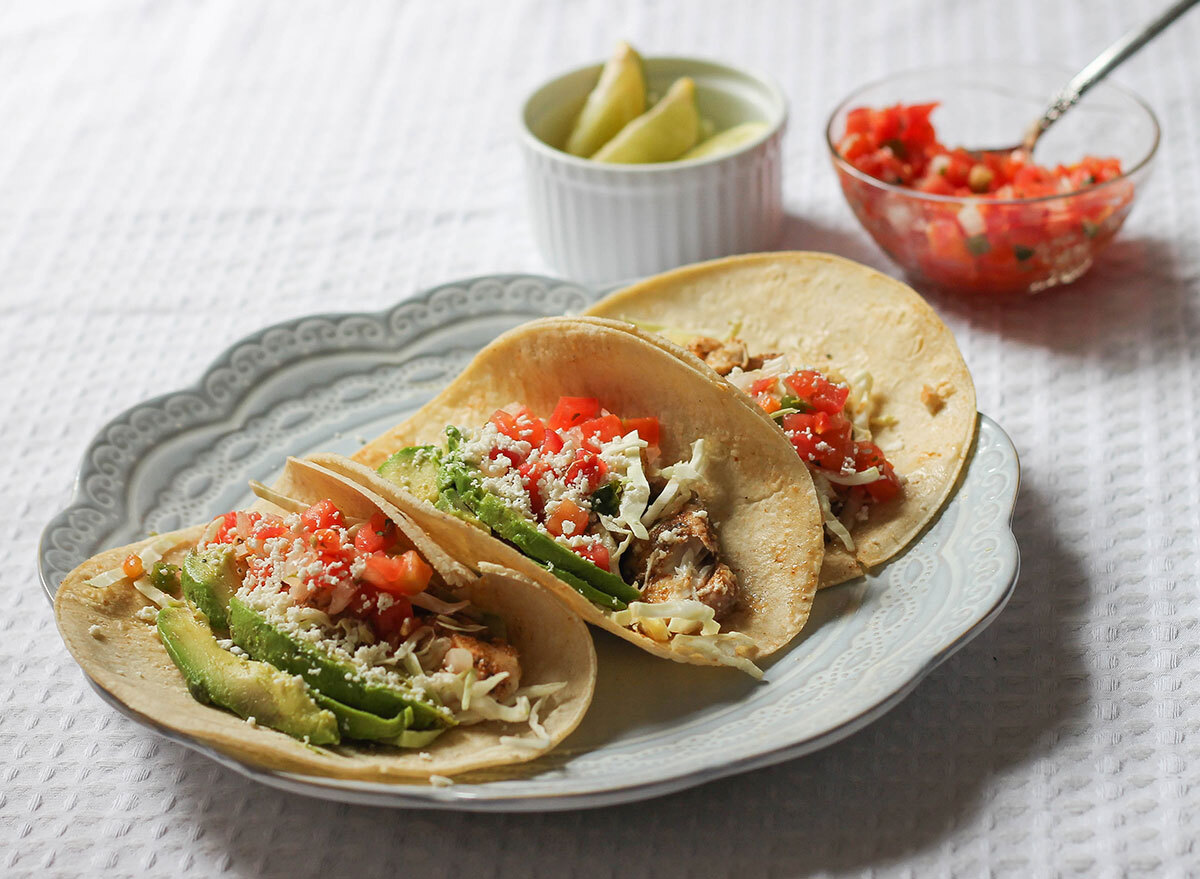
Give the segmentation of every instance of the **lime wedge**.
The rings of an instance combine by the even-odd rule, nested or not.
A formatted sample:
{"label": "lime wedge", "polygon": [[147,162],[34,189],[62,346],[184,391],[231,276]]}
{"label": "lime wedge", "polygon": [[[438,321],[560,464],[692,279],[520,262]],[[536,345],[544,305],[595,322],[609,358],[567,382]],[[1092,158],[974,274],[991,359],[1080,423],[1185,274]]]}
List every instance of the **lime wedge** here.
{"label": "lime wedge", "polygon": [[745,144],[759,137],[768,130],[768,126],[761,122],[747,122],[727,129],[704,140],[689,150],[680,157],[681,161],[708,157],[732,151]]}
{"label": "lime wedge", "polygon": [[640,56],[626,43],[622,42],[603,68],[598,83],[589,94],[564,147],[567,153],[582,157],[590,156],[604,145],[630,121],[643,113],[646,105],[645,83]]}
{"label": "lime wedge", "polygon": [[680,156],[695,144],[699,136],[700,120],[696,102],[694,80],[683,76],[674,83],[660,101],[649,110],[629,123],[610,141],[590,158],[597,161],[613,163],[648,163],[672,161]]}

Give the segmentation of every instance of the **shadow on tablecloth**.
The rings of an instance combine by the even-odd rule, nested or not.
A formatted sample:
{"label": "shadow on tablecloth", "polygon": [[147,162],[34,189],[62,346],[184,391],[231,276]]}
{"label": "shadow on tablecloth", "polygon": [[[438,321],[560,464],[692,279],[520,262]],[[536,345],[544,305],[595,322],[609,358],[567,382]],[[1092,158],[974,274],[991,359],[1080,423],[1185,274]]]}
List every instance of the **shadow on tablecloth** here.
{"label": "shadow on tablecloth", "polygon": [[1088,583],[1077,551],[1056,538],[1046,496],[1031,485],[1019,497],[1015,529],[1024,554],[1024,572],[1010,605],[993,626],[937,670],[900,706],[865,730],[817,754],[652,801],[588,811],[529,815],[490,815],[388,810],[330,804],[257,786],[179,747],[179,781],[173,814],[197,822],[196,843],[223,852],[232,874],[277,877],[320,875],[436,877],[481,877],[537,874],[578,877],[637,875],[736,876],[854,870],[928,852],[936,858],[942,839],[985,818],[995,776],[1085,736],[1090,708],[1084,648]]}

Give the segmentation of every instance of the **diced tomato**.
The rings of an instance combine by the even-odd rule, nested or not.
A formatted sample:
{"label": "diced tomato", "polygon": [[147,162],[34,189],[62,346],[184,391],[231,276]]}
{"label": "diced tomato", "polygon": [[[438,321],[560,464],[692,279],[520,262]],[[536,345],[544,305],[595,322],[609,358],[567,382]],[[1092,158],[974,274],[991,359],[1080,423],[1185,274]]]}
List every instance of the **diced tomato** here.
{"label": "diced tomato", "polygon": [[583,422],[579,426],[584,438],[585,443],[598,450],[601,444],[608,442],[622,435],[622,421],[615,415],[609,414]]}
{"label": "diced tomato", "polygon": [[336,527],[345,527],[345,521],[341,512],[331,500],[325,499],[312,505],[300,516],[301,526],[305,531],[312,532],[322,529]]}
{"label": "diced tomato", "polygon": [[778,380],[778,376],[768,376],[755,380],[750,387],[750,392],[751,396],[756,396],[768,392],[774,391]]}
{"label": "diced tomato", "polygon": [[369,554],[382,551],[387,547],[389,532],[389,528],[394,531],[394,526],[381,512],[377,512],[365,523],[359,528],[354,540],[354,546],[360,553]]}
{"label": "diced tomato", "polygon": [[853,108],[848,114],[845,125],[845,130],[847,134],[856,134],[861,135],[870,133],[871,129],[871,110],[865,107]]}
{"label": "diced tomato", "polygon": [[599,456],[586,449],[579,449],[576,453],[575,459],[569,467],[565,475],[565,479],[568,484],[574,484],[582,478],[585,483],[585,491],[590,493],[603,484],[608,472],[607,466]]}
{"label": "diced tomato", "polygon": [[136,554],[129,554],[123,562],[122,567],[124,575],[131,580],[135,580],[141,577],[144,573],[144,566],[140,557]]}
{"label": "diced tomato", "polygon": [[660,427],[658,419],[654,417],[641,417],[639,418],[631,418],[623,420],[622,428],[625,435],[635,430],[640,438],[652,446],[659,445]]}
{"label": "diced tomato", "polygon": [[314,532],[311,537],[311,543],[320,553],[327,554],[333,554],[340,553],[342,548],[341,537],[338,531],[331,528],[322,528]]}
{"label": "diced tomato", "polygon": [[781,401],[773,395],[768,393],[761,393],[755,396],[755,400],[762,409],[769,414],[777,411],[782,408]]}
{"label": "diced tomato", "polygon": [[574,548],[576,553],[606,571],[610,570],[610,554],[608,548],[604,545],[599,542]]}
{"label": "diced tomato", "polygon": [[494,411],[488,421],[495,426],[500,433],[517,440],[518,431],[515,416],[502,409]]}
{"label": "diced tomato", "polygon": [[[221,523],[212,540],[213,543],[231,543],[238,539],[247,539],[251,537],[265,539],[283,534],[287,530],[280,518],[275,516],[265,516],[255,511],[231,511],[220,517]],[[247,525],[246,530],[243,534],[238,526],[239,518]]]}
{"label": "diced tomato", "polygon": [[[380,602],[382,592],[369,585],[363,584],[349,606],[349,611],[357,617],[368,621],[377,637],[394,643],[400,634],[405,620],[413,615],[411,602],[404,596],[392,595]],[[381,603],[388,606],[381,610]]]}
{"label": "diced tomato", "polygon": [[885,502],[900,493],[901,487],[893,467],[876,444],[868,442],[855,443],[854,458],[856,471],[860,472],[876,466],[882,474],[882,479],[862,486],[875,502]]}
{"label": "diced tomato", "polygon": [[414,549],[397,556],[390,556],[380,553],[363,557],[365,567],[361,579],[382,591],[402,595],[415,595],[425,590],[432,576],[432,570]]}
{"label": "diced tomato", "polygon": [[846,458],[853,455],[852,424],[841,415],[831,415],[823,410],[813,413],[794,413],[783,416],[782,427],[800,456],[806,461],[833,472],[840,472]]}
{"label": "diced tomato", "polygon": [[801,370],[785,377],[784,382],[799,398],[814,409],[831,414],[841,413],[850,392],[848,386],[835,384],[823,375],[813,370]]}
{"label": "diced tomato", "polygon": [[535,447],[539,447],[545,438],[546,430],[544,423],[525,406],[520,406],[514,414],[504,410],[497,410],[492,416],[490,420],[496,427],[499,432],[515,440],[528,442]]}
{"label": "diced tomato", "polygon": [[[259,540],[265,540],[281,536],[286,533],[287,527],[280,517],[267,514],[263,516],[251,526],[251,536]],[[257,515],[251,512],[251,516]]]}
{"label": "diced tomato", "polygon": [[214,535],[211,542],[216,543],[229,543],[234,539],[237,522],[237,514],[234,510],[220,517],[221,523]]}
{"label": "diced tomato", "polygon": [[[518,469],[522,482],[530,498],[532,510],[540,518],[544,509],[545,500],[539,487],[540,480],[552,469],[549,464],[540,460],[536,462],[524,462]],[[549,435],[554,435],[552,431]]]}
{"label": "diced tomato", "polygon": [[589,521],[589,512],[568,499],[563,499],[546,520],[545,527],[552,534],[556,536],[572,536],[579,535],[585,532]]}
{"label": "diced tomato", "polygon": [[502,457],[507,459],[512,467],[518,467],[525,461],[524,456],[514,449],[497,448],[490,449],[489,456],[490,460],[497,460]]}
{"label": "diced tomato", "polygon": [[[390,642],[396,641],[400,635],[405,621],[413,616],[412,605],[408,598],[398,595],[393,595],[390,602],[376,600],[375,607],[370,616],[370,623],[377,637]],[[383,603],[388,606],[382,608]]]}
{"label": "diced tomato", "polygon": [[545,436],[540,446],[541,452],[544,454],[553,455],[562,450],[564,444],[562,438],[557,431],[551,429],[547,429]]}
{"label": "diced tomato", "polygon": [[312,574],[304,574],[303,579],[311,585],[316,584],[320,589],[330,588],[330,583],[350,579],[350,556],[339,554],[320,555],[320,560],[323,566],[320,573]]}
{"label": "diced tomato", "polygon": [[566,430],[579,425],[583,422],[596,417],[600,414],[600,405],[597,398],[585,397],[572,397],[562,396],[559,400],[547,424],[552,430]]}

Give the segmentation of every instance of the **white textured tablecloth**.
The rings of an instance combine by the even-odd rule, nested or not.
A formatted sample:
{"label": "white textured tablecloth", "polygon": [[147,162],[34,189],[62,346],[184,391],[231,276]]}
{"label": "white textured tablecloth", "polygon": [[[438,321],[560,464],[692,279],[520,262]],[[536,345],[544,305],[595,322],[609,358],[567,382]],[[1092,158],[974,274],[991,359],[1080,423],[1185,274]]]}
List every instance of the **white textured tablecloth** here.
{"label": "white textured tablecloth", "polygon": [[955,330],[978,384],[980,408],[1005,426],[1023,455],[1024,483],[1015,524],[1025,566],[1014,600],[991,629],[935,672],[899,708],[847,741],[807,758],[646,803],[590,812],[527,816],[476,816],[342,807],[261,788],[120,718],[92,693],[60,642],[33,567],[38,531],[65,503],[83,447],[109,417],[142,399],[191,383],[216,352],[258,326],[314,311],[384,307],[425,286],[491,271],[545,271],[526,222],[514,130],[518,99],[542,78],[607,52],[623,36],[648,53],[702,54],[770,71],[790,93],[792,118],[785,146],[787,246],[829,250],[896,272],[856,225],[828,169],[821,133],[827,111],[854,86],[903,67],[976,58],[1079,62],[1160,3],[1070,0],[695,3],[643,2],[29,2],[0,6],[0,800],[0,876],[404,875],[426,877],[519,875],[538,867],[558,875],[1200,876],[1200,676],[1197,524],[1200,517],[1200,304],[1200,12],[1183,21],[1117,75],[1154,105],[1166,127],[1156,172],[1120,238],[1077,287],[1001,312],[934,301]]}

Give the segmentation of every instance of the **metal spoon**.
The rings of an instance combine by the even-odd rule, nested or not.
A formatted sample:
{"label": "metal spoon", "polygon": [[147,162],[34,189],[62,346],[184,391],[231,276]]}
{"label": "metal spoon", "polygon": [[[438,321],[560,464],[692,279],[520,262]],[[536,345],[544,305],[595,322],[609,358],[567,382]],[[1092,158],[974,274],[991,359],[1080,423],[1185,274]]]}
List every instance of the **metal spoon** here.
{"label": "metal spoon", "polygon": [[1138,51],[1188,10],[1198,4],[1200,0],[1179,0],[1149,23],[1129,31],[1109,46],[1074,76],[1055,96],[1052,102],[1042,115],[1031,125],[1020,144],[1000,149],[974,151],[980,153],[988,152],[1009,153],[1019,149],[1031,154],[1038,139],[1095,84],[1103,79],[1114,69]]}

